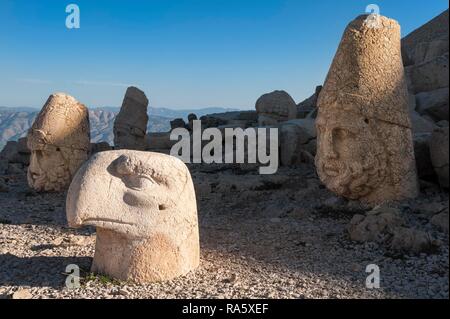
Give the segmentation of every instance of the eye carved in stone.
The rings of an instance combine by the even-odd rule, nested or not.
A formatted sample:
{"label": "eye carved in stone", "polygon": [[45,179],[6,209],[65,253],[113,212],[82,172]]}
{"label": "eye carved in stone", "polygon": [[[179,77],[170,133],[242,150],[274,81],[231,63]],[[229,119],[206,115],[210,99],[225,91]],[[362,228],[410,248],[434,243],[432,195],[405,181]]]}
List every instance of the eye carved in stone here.
{"label": "eye carved in stone", "polygon": [[159,184],[152,177],[144,175],[130,175],[126,177],[125,182],[128,188],[129,188],[136,191],[144,191]]}
{"label": "eye carved in stone", "polygon": [[345,128],[336,128],[333,133],[335,138],[342,139],[351,138],[355,136],[356,134],[353,132]]}

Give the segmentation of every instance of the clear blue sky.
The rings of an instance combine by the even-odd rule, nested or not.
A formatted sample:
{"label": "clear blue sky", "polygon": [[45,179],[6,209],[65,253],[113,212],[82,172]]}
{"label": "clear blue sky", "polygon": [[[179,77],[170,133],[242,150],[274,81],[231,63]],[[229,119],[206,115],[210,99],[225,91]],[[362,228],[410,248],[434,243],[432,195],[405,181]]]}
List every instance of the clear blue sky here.
{"label": "clear blue sky", "polygon": [[[256,100],[261,94],[277,89],[285,89],[298,102],[312,94],[316,85],[322,84],[344,29],[348,22],[363,12],[369,3],[378,3],[382,14],[398,20],[405,35],[448,8],[448,1],[444,0],[240,0],[130,0],[126,1],[86,0],[0,0],[0,105],[41,107],[50,93],[60,91],[69,93],[90,107],[120,105],[127,85],[137,85],[146,92],[152,106],[180,108],[215,106],[253,108]],[[66,16],[65,7],[72,2],[78,4],[81,11],[81,29],[71,31],[65,27]]]}

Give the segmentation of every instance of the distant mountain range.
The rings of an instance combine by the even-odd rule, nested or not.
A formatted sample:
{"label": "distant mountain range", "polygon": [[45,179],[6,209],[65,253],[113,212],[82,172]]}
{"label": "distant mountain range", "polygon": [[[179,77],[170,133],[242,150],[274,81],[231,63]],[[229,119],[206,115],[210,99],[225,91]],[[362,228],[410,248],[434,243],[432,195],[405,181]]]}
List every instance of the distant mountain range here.
{"label": "distant mountain range", "polygon": [[[186,120],[189,114],[193,113],[200,117],[204,115],[216,113],[229,112],[239,110],[236,108],[228,108],[214,107],[194,109],[188,109],[178,110],[167,108],[161,107],[148,107],[148,112],[149,116],[156,116],[168,118],[173,119],[178,118],[182,118]],[[120,107],[99,107],[92,110],[100,110],[114,112],[119,112]]]}
{"label": "distant mountain range", "polygon": [[[193,113],[200,117],[204,115],[216,113],[230,112],[240,110],[237,108],[230,108],[216,107],[184,109],[178,110],[169,108],[161,107],[148,107],[148,113],[151,117],[153,115],[173,119],[178,118],[182,118],[186,120],[189,114]],[[36,112],[40,110],[39,108],[27,107],[10,107],[0,106],[0,112],[14,113],[17,112],[30,112],[28,113]],[[95,111],[99,110],[117,113],[120,109],[120,107],[107,106],[105,107],[98,107],[90,108],[90,110]]]}
{"label": "distant mountain range", "polygon": [[[4,107],[0,106],[0,151],[8,140],[16,140],[26,135],[40,109],[28,107]],[[236,111],[236,108],[225,108],[215,107],[195,109],[179,110],[164,108],[149,107],[148,112],[149,116],[148,129],[149,132],[166,132],[170,130],[170,121],[176,118],[182,118],[186,120],[189,113],[194,113],[199,117],[209,114],[216,113]],[[113,125],[115,117],[121,108],[118,107],[98,107],[89,110],[91,131],[91,142],[107,141],[111,146],[113,143]]]}

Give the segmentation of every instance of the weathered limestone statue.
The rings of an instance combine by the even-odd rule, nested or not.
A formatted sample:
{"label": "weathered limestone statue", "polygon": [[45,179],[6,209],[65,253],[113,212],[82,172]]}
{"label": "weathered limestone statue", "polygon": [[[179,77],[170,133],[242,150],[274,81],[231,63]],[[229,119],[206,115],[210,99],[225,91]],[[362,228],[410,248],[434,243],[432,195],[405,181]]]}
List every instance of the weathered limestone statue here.
{"label": "weathered limestone statue", "polygon": [[89,117],[87,108],[71,96],[62,93],[58,93],[50,96],[46,103],[38,115],[27,136],[27,145],[31,152],[30,163],[27,174],[29,186],[37,191],[62,191],[68,187],[74,175],[83,162],[87,160],[90,147],[90,136]]}
{"label": "weathered limestone statue", "polygon": [[316,125],[318,135],[316,165],[319,177],[328,188],[339,195],[371,204],[416,197],[418,193],[418,186],[410,121],[408,113],[408,96],[401,56],[400,43],[400,27],[397,22],[379,15],[378,25],[369,24],[366,16],[360,16],[349,24],[344,34],[319,98]]}
{"label": "weathered limestone statue", "polygon": [[72,227],[87,225],[97,226],[97,238],[92,271],[108,275],[119,280],[129,280],[139,283],[163,281],[188,273],[199,265],[199,237],[195,191],[189,171],[183,162],[174,157],[158,153],[121,150],[97,153],[81,167],[70,186],[66,202],[68,223]]}
{"label": "weathered limestone statue", "polygon": [[274,92],[262,95],[257,101],[255,107],[258,114],[258,122],[259,126],[265,126],[276,125],[280,122],[291,120],[296,118],[297,112],[297,107],[294,100],[292,98],[287,92],[283,91],[274,91]]}
{"label": "weathered limestone statue", "polygon": [[147,109],[149,101],[143,92],[137,88],[133,87],[129,87],[126,92],[121,109],[114,122],[114,144],[116,149],[145,150],[146,144],[145,139],[147,128],[148,117],[147,113]]}

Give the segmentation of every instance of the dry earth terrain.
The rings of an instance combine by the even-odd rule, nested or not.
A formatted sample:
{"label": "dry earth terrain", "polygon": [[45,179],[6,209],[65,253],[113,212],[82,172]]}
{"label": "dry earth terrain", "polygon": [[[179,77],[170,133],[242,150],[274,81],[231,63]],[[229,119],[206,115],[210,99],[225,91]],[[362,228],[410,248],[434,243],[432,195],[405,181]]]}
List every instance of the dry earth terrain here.
{"label": "dry earth terrain", "polygon": [[[448,298],[448,235],[429,223],[431,216],[448,209],[448,195],[431,184],[423,183],[421,197],[415,200],[395,204],[411,226],[430,233],[438,244],[435,250],[420,254],[396,252],[381,244],[351,242],[346,228],[353,215],[369,210],[355,203],[338,198],[325,189],[316,176],[313,166],[305,165],[297,169],[280,169],[277,174],[268,176],[257,175],[255,171],[232,166],[205,166],[190,167],[197,193],[201,243],[201,265],[195,272],[168,282],[138,286],[89,273],[95,246],[95,229],[68,229],[65,216],[65,194],[37,194],[27,187],[25,171],[0,177],[3,184],[0,194],[0,295],[4,298],[249,298]],[[366,267],[369,263],[379,265],[381,273],[381,288],[371,290],[366,288]],[[68,264],[77,264],[81,269],[81,288],[67,289],[65,269]]]}

